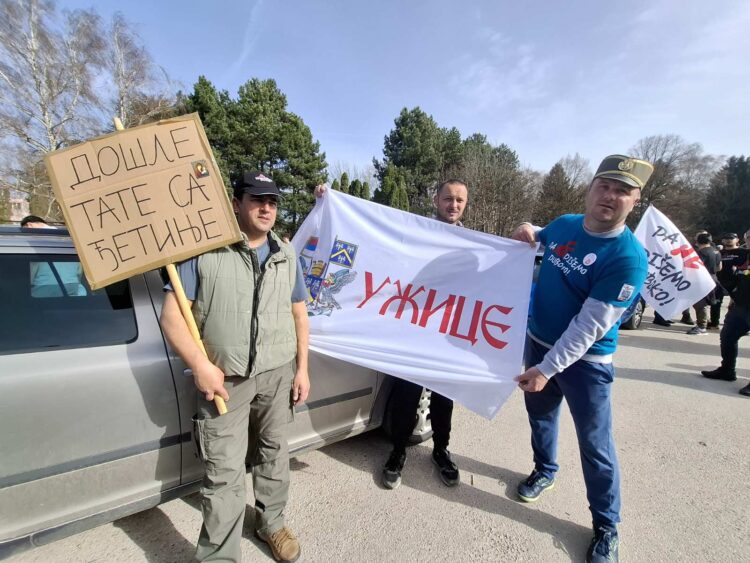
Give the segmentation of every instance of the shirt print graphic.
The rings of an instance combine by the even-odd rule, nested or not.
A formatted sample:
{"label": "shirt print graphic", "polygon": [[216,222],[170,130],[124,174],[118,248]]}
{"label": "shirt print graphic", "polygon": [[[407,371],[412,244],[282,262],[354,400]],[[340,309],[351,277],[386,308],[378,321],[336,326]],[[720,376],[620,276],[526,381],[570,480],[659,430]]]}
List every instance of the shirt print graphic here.
{"label": "shirt print graphic", "polygon": [[555,266],[567,277],[572,272],[576,272],[582,275],[586,274],[588,270],[587,266],[593,264],[596,259],[596,255],[592,253],[587,254],[582,263],[571,254],[575,249],[577,242],[574,240],[562,244],[555,242],[550,242],[548,246],[551,251],[546,259]]}

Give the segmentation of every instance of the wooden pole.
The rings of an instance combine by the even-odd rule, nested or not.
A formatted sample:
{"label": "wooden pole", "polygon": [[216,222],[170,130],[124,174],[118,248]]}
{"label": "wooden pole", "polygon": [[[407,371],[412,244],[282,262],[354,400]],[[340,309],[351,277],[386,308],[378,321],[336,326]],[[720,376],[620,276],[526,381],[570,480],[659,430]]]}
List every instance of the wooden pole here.
{"label": "wooden pole", "polygon": [[[192,337],[203,353],[207,355],[194,319],[191,308],[188,303],[180,277],[174,264],[167,264],[166,269],[181,312]],[[225,402],[219,395],[214,395],[214,402],[220,415],[226,414],[227,410]],[[114,123],[116,130],[121,131],[125,129],[119,117],[114,117]]]}

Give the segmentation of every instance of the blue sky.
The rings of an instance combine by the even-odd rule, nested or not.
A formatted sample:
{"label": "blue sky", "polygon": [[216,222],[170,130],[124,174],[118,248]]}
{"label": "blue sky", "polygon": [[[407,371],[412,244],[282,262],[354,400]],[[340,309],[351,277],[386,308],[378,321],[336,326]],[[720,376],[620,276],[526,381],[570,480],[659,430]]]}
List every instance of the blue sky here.
{"label": "blue sky", "polygon": [[419,106],[445,127],[456,126],[464,137],[480,131],[494,143],[506,143],[518,152],[522,163],[545,172],[561,157],[578,152],[595,166],[607,154],[627,151],[639,138],[656,134],[678,134],[689,142],[700,142],[709,154],[747,154],[750,121],[750,3],[745,0],[662,0],[618,2],[584,1],[459,1],[438,0],[362,1],[262,0],[207,2],[160,0],[59,0],[60,8],[95,7],[105,19],[118,9],[133,24],[156,62],[189,91],[200,73],[235,96],[239,85],[253,77],[274,78],[288,99],[289,109],[302,117],[326,153],[328,163],[363,168],[382,153],[383,139],[401,108]]}

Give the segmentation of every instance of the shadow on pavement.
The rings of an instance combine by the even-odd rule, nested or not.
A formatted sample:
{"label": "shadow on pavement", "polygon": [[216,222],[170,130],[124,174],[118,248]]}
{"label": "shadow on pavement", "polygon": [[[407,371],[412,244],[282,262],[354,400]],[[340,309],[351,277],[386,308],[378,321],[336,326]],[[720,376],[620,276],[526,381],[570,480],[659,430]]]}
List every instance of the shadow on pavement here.
{"label": "shadow on pavement", "polygon": [[[528,476],[507,469],[453,453],[452,457],[460,469],[462,482],[457,488],[447,488],[441,483],[431,460],[431,444],[426,448],[414,447],[407,449],[407,459],[401,487],[408,487],[443,498],[447,502],[462,504],[470,508],[505,517],[528,526],[537,531],[551,536],[555,548],[563,552],[573,561],[583,560],[591,537],[590,529],[569,521],[563,520],[516,500],[516,484]],[[390,443],[382,432],[371,432],[322,448],[321,452],[358,470],[371,473],[375,486],[383,490],[383,494],[392,494],[383,487],[381,480],[382,467],[390,452]],[[498,484],[498,495],[471,486],[471,474],[487,477]]]}
{"label": "shadow on pavement", "polygon": [[120,529],[137,545],[142,549],[145,560],[151,563],[173,563],[191,560],[195,550],[194,544],[186,539],[174,526],[171,520],[159,507],[153,508],[113,522],[113,526]]}
{"label": "shadow on pavement", "polygon": [[616,366],[615,379],[626,379],[677,386],[701,392],[705,392],[728,396],[738,395],[738,390],[747,383],[740,369],[738,381],[734,382],[718,381],[708,379],[701,376],[700,371],[707,369],[714,369],[717,365],[702,365],[694,366],[683,364],[667,364],[668,366],[681,370],[690,370],[690,374],[683,371],[669,371],[650,369],[636,369]]}
{"label": "shadow on pavement", "polygon": [[[671,352],[695,354],[700,354],[715,358],[720,358],[719,342],[706,342],[702,336],[691,336],[685,335],[684,339],[678,340],[671,338],[661,338],[651,335],[647,336],[643,336],[630,333],[626,334],[621,332],[619,342],[621,345],[638,348]],[[740,357],[749,357],[749,355],[740,348]],[[672,332],[667,329],[658,332]]]}
{"label": "shadow on pavement", "polygon": [[201,511],[201,498],[198,492],[185,496],[180,499],[199,512]]}

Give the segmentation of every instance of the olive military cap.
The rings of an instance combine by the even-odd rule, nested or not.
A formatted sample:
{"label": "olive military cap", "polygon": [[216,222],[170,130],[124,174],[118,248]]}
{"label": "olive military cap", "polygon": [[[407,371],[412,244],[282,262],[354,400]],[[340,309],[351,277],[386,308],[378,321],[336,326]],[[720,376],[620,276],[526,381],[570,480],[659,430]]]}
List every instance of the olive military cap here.
{"label": "olive military cap", "polygon": [[623,155],[611,155],[604,158],[596,172],[593,178],[607,178],[621,181],[629,186],[636,188],[643,188],[650,177],[654,169],[653,165],[647,161],[638,159]]}

